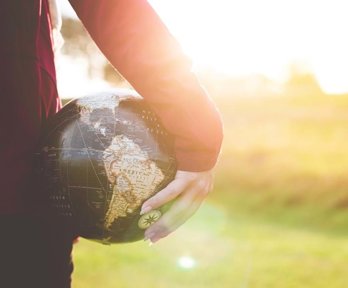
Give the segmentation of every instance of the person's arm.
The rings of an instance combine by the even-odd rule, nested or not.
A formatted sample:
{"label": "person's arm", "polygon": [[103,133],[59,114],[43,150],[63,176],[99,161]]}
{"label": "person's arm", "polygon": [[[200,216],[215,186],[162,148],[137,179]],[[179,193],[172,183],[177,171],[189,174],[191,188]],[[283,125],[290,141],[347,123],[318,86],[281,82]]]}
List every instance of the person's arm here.
{"label": "person's arm", "polygon": [[64,40],[61,34],[62,21],[61,14],[57,1],[58,0],[48,0],[49,13],[50,15],[52,33],[53,43],[53,47],[54,51],[58,51],[62,46],[64,44]]}
{"label": "person's arm", "polygon": [[175,150],[178,166],[178,172],[175,180],[164,189],[144,203],[142,211],[158,207],[174,198],[178,199],[171,209],[156,223],[146,230],[146,237],[152,240],[157,240],[174,230],[186,220],[198,207],[212,185],[211,170],[216,163],[222,140],[222,125],[219,113],[191,70],[191,63],[185,55],[177,42],[167,29],[148,2],[144,0],[69,0],[77,14],[96,43],[111,63],[130,83],[144,98],[159,117],[167,130],[175,136]]}

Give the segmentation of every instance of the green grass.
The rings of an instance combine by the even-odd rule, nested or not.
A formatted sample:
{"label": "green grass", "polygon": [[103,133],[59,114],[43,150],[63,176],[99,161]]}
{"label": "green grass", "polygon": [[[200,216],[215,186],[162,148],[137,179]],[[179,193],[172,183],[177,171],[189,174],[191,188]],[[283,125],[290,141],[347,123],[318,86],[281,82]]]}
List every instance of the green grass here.
{"label": "green grass", "polygon": [[[216,173],[216,185],[207,202],[193,218],[173,235],[150,247],[144,242],[129,244],[105,246],[82,239],[74,248],[75,269],[73,281],[73,288],[115,287],[128,288],[138,287],[165,288],[179,287],[202,288],[227,288],[252,287],[259,288],[286,287],[337,288],[348,287],[347,265],[348,251],[348,96],[332,97],[322,95],[306,97],[281,97],[234,99],[221,97],[218,104],[222,111],[225,124],[225,140],[221,157]],[[189,256],[197,262],[191,270],[180,267],[177,261],[184,256]]]}
{"label": "green grass", "polygon": [[348,151],[345,146],[348,141],[348,97],[317,96],[319,97],[288,97],[249,99],[236,99],[221,104],[226,127],[225,131],[226,136],[221,159],[217,171],[217,184],[218,190],[236,192],[244,193],[247,191],[256,194],[262,194],[261,198],[273,198],[277,201],[287,201],[291,204],[315,203],[321,207],[334,208],[344,206],[347,201],[348,178],[346,177],[348,169]]}
{"label": "green grass", "polygon": [[[348,242],[346,237],[325,231],[319,231],[308,226],[294,227],[287,225],[282,225],[281,220],[269,222],[264,219],[258,219],[250,215],[244,215],[234,211],[229,211],[208,202],[186,225],[182,227],[172,236],[150,247],[144,242],[111,246],[105,246],[84,240],[77,244],[74,251],[76,269],[74,275],[74,288],[105,287],[130,287],[178,288],[187,287],[199,288],[208,287],[216,288],[229,287],[288,287],[305,288],[309,287],[326,288],[347,287],[346,262],[348,258]],[[197,265],[190,269],[181,268],[178,264],[178,259],[183,256],[193,257]]]}

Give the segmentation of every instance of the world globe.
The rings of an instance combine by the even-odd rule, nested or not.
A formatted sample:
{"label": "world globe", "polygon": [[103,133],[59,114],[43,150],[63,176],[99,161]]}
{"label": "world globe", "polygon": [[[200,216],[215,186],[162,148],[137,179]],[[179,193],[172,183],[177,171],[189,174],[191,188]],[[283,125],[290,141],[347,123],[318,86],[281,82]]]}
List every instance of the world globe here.
{"label": "world globe", "polygon": [[137,241],[144,238],[144,230],[160,218],[166,207],[151,211],[140,216],[141,205],[172,181],[176,172],[176,164],[173,146],[174,141],[172,136],[165,130],[159,119],[142,98],[131,90],[117,89],[111,92],[101,93],[80,98],[71,101],[49,120],[42,138],[41,150],[42,174],[44,189],[48,195],[50,206],[55,214],[66,219],[73,224],[79,236],[106,244]]}

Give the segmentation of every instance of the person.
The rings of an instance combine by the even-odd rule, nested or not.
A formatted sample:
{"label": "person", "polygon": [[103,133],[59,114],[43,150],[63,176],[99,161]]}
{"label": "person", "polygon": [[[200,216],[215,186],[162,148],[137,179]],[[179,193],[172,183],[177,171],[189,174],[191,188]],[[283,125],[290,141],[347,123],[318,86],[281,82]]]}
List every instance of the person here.
{"label": "person", "polygon": [[[51,27],[51,19],[48,0],[13,0],[0,2],[0,33],[1,37],[0,54],[1,63],[0,98],[1,167],[0,210],[0,287],[70,287],[72,269],[71,254],[73,240],[76,235],[69,228],[47,215],[43,193],[37,188],[33,174],[33,154],[37,146],[41,129],[48,117],[56,113],[62,107],[57,93]],[[191,70],[191,63],[148,2],[144,0],[69,0],[72,6],[93,39],[111,63],[145,99],[160,118],[163,124],[175,137],[175,147],[178,169],[175,179],[165,188],[142,205],[142,214],[174,199],[174,203],[161,219],[145,231],[145,238],[155,242],[171,233],[192,216],[212,188],[213,182],[212,170],[216,163],[222,140],[222,125],[219,113]]]}

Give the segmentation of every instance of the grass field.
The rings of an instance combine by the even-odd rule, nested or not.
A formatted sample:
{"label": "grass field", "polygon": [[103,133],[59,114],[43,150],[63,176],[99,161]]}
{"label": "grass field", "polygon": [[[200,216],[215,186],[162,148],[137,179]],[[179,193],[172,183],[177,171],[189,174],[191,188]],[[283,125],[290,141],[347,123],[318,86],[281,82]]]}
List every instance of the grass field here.
{"label": "grass field", "polygon": [[345,236],[332,232],[318,230],[306,225],[296,226],[283,225],[281,219],[277,221],[270,221],[237,213],[220,208],[212,204],[208,203],[201,208],[200,212],[174,235],[150,247],[144,242],[114,246],[104,246],[83,240],[76,246],[74,255],[76,267],[73,287],[79,288],[90,287],[132,287],[195,288],[210,287],[214,288],[229,287],[314,287],[331,288],[348,287],[348,278],[346,272],[346,265],[348,257],[348,242]]}
{"label": "grass field", "polygon": [[225,140],[222,154],[216,173],[216,187],[200,211],[173,235],[150,247],[144,242],[111,246],[105,246],[82,239],[74,248],[75,269],[73,281],[73,288],[112,287],[131,288],[135,287],[168,288],[175,287],[206,288],[231,288],[235,287],[278,288],[296,287],[335,288],[348,287],[347,263],[348,257],[348,155],[348,96],[336,97],[320,95],[303,97],[279,97],[232,99],[222,98],[217,101],[223,114],[225,125]]}

